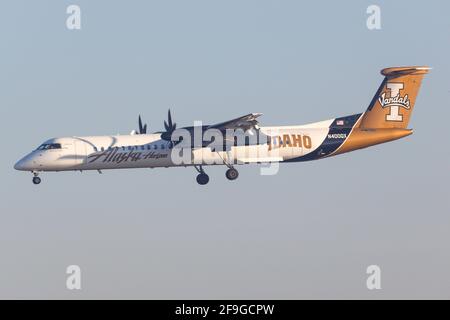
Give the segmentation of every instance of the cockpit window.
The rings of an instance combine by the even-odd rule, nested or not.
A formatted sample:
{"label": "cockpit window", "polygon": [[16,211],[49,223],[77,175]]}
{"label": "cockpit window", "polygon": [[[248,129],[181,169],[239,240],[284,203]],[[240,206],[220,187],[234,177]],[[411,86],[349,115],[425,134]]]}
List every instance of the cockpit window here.
{"label": "cockpit window", "polygon": [[43,144],[36,149],[39,150],[43,150],[56,149],[60,149],[62,148],[60,143],[53,143],[51,144]]}

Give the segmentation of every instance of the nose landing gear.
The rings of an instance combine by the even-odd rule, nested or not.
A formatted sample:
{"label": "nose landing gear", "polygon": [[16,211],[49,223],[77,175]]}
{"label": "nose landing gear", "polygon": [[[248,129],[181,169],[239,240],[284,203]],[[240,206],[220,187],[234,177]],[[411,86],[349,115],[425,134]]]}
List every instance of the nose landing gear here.
{"label": "nose landing gear", "polygon": [[41,178],[38,177],[38,173],[37,172],[33,172],[34,176],[32,180],[33,184],[37,185],[41,183]]}

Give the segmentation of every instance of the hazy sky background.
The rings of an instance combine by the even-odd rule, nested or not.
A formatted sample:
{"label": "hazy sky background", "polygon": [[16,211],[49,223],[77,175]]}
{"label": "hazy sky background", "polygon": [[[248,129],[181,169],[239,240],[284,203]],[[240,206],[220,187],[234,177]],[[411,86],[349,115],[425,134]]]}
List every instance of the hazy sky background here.
{"label": "hazy sky background", "polygon": [[[450,218],[449,169],[450,25],[448,1],[91,1],[14,1],[0,3],[0,105],[2,126],[0,245],[0,298],[281,298],[450,298]],[[140,112],[152,131],[161,130],[169,106],[178,125],[191,125],[195,119],[211,124],[251,112],[262,112],[261,125],[302,124],[365,111],[382,78],[378,71],[387,66],[428,65],[434,68],[424,80],[410,124],[416,133],[405,139],[320,161],[283,165],[276,176],[260,176],[258,166],[239,166],[240,178],[232,183],[224,177],[225,167],[206,168],[211,180],[207,187],[196,185],[194,168],[121,170],[98,172],[43,173],[41,186],[31,184],[32,174],[13,170],[14,162],[50,137],[126,133],[137,128],[137,117]],[[70,32],[66,27],[66,6],[77,3],[82,9],[82,30]],[[82,268],[82,291],[66,290],[66,266],[76,264]],[[377,263],[382,269],[381,291],[366,290],[366,266]],[[368,31],[366,10],[369,4],[381,5],[382,30]]]}

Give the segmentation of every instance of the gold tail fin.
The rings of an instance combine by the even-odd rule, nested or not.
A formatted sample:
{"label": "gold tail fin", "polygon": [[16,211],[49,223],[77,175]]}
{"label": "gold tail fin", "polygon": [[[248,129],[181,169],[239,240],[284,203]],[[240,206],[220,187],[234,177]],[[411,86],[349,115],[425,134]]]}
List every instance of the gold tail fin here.
{"label": "gold tail fin", "polygon": [[377,92],[371,102],[367,110],[362,117],[359,128],[363,129],[374,128],[406,128],[410,119],[423,76],[429,71],[430,67],[420,67],[415,66],[411,67],[396,67],[383,69],[381,72],[385,77]]}

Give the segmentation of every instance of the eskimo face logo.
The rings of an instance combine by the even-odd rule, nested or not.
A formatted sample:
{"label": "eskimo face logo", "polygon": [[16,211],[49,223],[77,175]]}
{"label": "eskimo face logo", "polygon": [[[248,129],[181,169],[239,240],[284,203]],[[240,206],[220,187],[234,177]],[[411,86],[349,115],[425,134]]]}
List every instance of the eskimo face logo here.
{"label": "eskimo face logo", "polygon": [[386,92],[383,92],[378,99],[379,102],[382,108],[390,108],[390,113],[386,115],[386,121],[403,121],[403,115],[399,114],[399,107],[409,110],[411,108],[410,101],[407,94],[402,97],[400,94],[400,90],[404,89],[404,83],[387,83],[386,88],[390,90],[390,97],[386,97]]}

